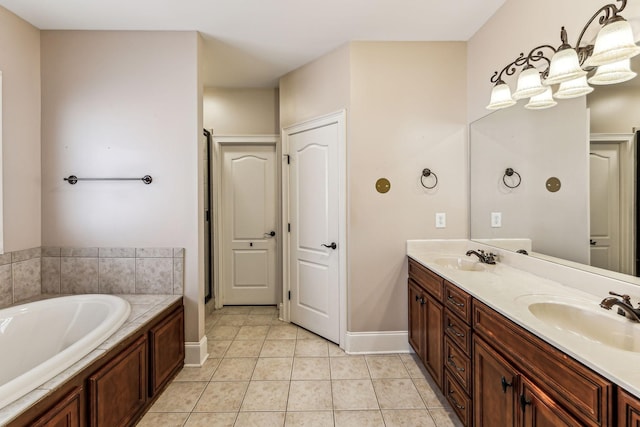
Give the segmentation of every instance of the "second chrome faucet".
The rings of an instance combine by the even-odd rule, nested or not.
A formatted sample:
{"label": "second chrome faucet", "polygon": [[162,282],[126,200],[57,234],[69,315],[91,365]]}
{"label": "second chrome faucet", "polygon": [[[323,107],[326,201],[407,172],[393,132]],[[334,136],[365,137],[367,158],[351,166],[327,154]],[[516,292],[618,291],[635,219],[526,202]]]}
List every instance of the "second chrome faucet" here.
{"label": "second chrome faucet", "polygon": [[[610,291],[609,294],[614,296],[607,297],[602,300],[600,304],[601,307],[610,310],[614,306],[618,306],[618,314],[624,316],[628,319],[635,322],[640,322],[640,309],[634,309],[632,305],[630,300],[630,296],[625,294],[623,295],[614,293]],[[622,299],[616,298],[618,297]]]}

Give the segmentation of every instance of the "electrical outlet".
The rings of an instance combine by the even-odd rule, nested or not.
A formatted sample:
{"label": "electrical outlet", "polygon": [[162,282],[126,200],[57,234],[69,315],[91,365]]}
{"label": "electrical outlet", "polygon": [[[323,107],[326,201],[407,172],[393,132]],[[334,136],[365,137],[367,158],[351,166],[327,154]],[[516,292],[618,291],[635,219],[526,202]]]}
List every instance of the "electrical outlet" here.
{"label": "electrical outlet", "polygon": [[436,213],[435,216],[435,227],[438,228],[446,228],[446,213]]}
{"label": "electrical outlet", "polygon": [[502,227],[502,216],[501,212],[492,212],[491,215],[491,227],[494,228],[498,228]]}

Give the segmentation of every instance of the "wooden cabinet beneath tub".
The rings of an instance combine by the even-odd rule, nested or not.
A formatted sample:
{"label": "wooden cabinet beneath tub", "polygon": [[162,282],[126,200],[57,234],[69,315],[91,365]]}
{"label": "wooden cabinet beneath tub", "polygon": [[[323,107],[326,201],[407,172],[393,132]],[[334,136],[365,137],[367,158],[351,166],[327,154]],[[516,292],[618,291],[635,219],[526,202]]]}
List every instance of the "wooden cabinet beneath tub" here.
{"label": "wooden cabinet beneath tub", "polygon": [[[629,426],[640,427],[640,401],[588,368],[472,297],[461,289],[410,258],[409,267],[409,341],[465,426],[485,427],[506,426]],[[426,295],[434,299],[434,304],[440,304],[442,325],[439,338],[431,333],[438,328],[427,329],[422,298]],[[428,343],[442,350],[441,366],[437,366],[427,357]],[[617,410],[613,409],[617,400]]]}
{"label": "wooden cabinet beneath tub", "polygon": [[69,380],[33,407],[10,423],[10,427],[35,426],[40,427],[115,427],[135,425],[184,364],[184,314],[182,300],[178,300],[131,336],[127,338]]}

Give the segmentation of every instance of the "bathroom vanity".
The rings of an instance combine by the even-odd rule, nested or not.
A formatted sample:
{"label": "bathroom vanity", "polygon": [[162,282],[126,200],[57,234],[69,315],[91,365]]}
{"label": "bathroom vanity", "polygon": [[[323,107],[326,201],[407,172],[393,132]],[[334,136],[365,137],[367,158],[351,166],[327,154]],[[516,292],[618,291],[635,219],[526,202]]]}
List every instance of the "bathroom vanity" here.
{"label": "bathroom vanity", "polygon": [[88,363],[77,362],[83,367],[60,375],[64,378],[58,379],[59,383],[27,409],[8,422],[8,426],[15,427],[22,426],[55,427],[100,426],[109,427],[134,425],[147,410],[184,364],[184,311],[181,297],[177,297],[156,306],[138,320],[127,323],[104,344],[105,351],[99,350],[86,357],[95,359]]}
{"label": "bathroom vanity", "polygon": [[[538,309],[564,307],[557,302],[581,304],[584,294],[508,266],[490,266],[464,256],[464,251],[456,252],[461,256],[427,253],[409,250],[409,275],[408,284],[409,342],[465,426],[640,426],[640,401],[638,397],[638,375],[622,377],[600,359],[609,357],[611,366],[635,362],[635,366],[620,368],[640,372],[640,353],[607,348],[603,344],[576,336],[563,341],[563,328],[546,327],[533,313]],[[632,329],[640,326],[622,318]],[[608,316],[618,316],[600,309]],[[596,305],[601,300],[593,296]]]}

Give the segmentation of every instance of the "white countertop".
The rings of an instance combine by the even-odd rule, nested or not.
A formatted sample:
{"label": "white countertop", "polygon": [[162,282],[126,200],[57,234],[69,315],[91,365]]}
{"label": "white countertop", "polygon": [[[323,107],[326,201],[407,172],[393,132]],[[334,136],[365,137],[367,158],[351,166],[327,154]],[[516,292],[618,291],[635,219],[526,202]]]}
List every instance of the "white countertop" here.
{"label": "white countertop", "polygon": [[[564,329],[555,327],[533,315],[529,308],[530,301],[576,300],[582,305],[595,307],[598,315],[610,316],[611,320],[620,323],[621,328],[640,328],[640,324],[632,322],[617,314],[615,309],[608,311],[600,308],[599,303],[612,290],[631,294],[634,302],[639,300],[633,293],[640,294],[640,290],[635,285],[613,282],[596,274],[589,278],[590,283],[581,289],[542,276],[547,262],[512,253],[500,253],[502,261],[493,266],[486,266],[486,271],[465,271],[437,264],[436,259],[449,256],[465,258],[466,249],[478,249],[478,243],[462,240],[452,241],[409,241],[407,245],[408,256],[455,284],[477,299],[529,331],[640,398],[640,352],[626,351],[614,348]],[[564,266],[570,270],[559,272],[558,277],[586,274]],[[530,263],[530,270],[515,268],[512,264],[524,264]],[[550,270],[561,268],[554,264],[548,266]],[[501,252],[493,248],[487,248],[495,252]]]}

